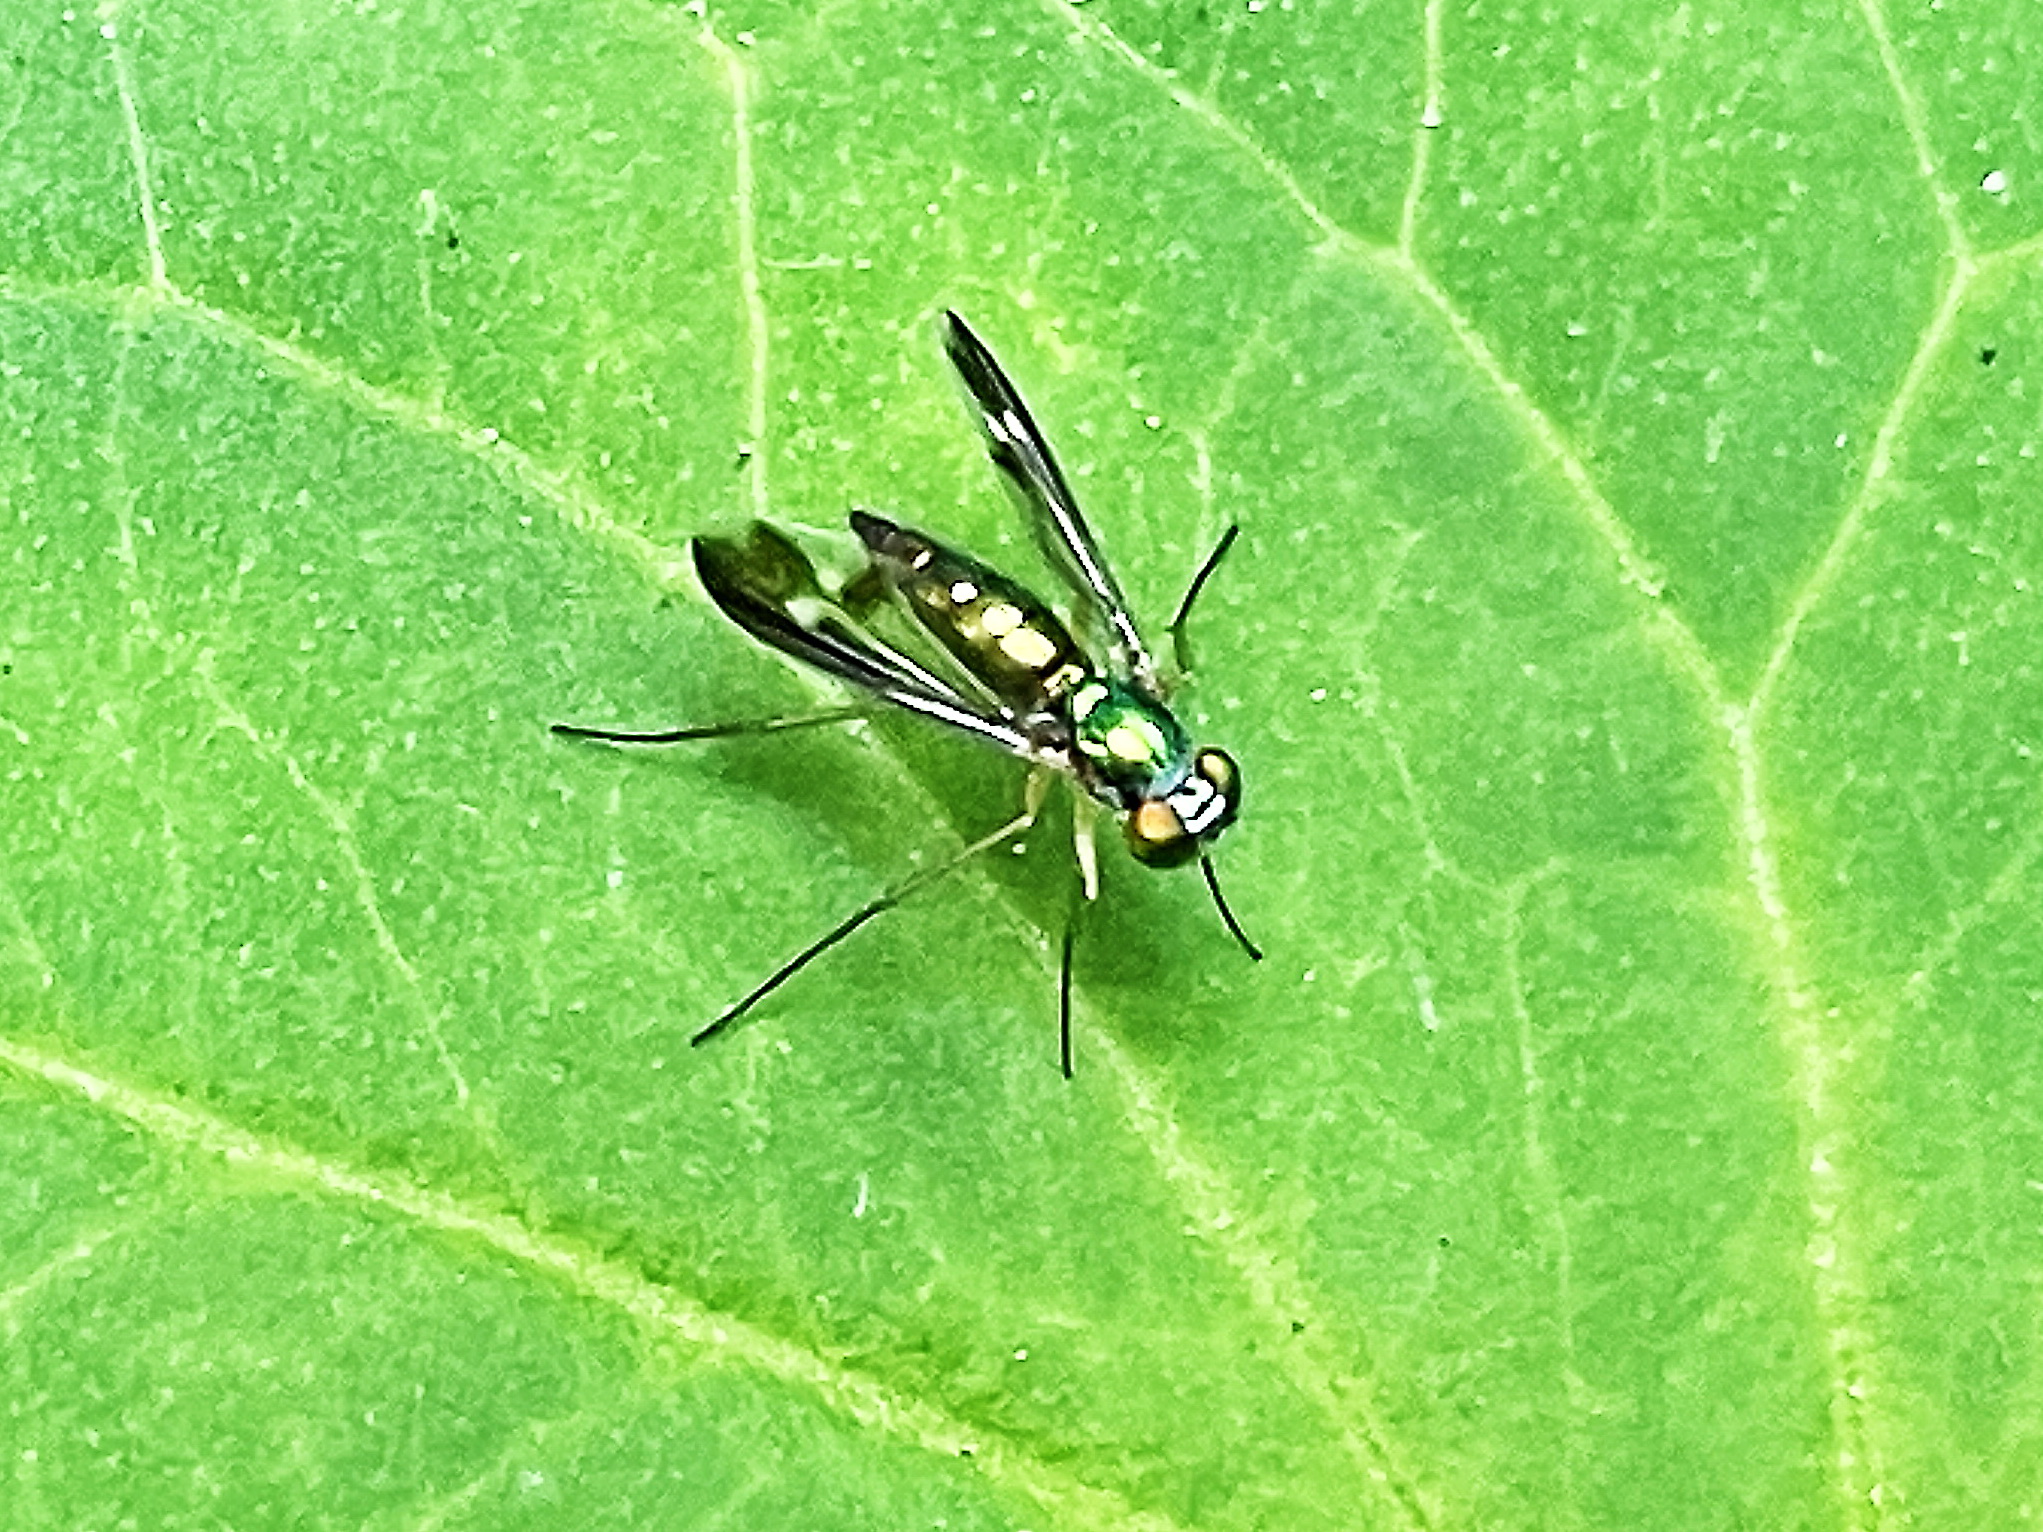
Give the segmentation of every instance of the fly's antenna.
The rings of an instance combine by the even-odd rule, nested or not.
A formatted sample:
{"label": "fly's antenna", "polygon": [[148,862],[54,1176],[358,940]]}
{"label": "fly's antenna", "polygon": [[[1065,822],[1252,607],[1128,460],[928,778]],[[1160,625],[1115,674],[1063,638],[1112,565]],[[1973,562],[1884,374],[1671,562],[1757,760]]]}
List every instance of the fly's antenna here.
{"label": "fly's antenna", "polygon": [[1238,538],[1239,526],[1235,524],[1229,526],[1200,565],[1188,587],[1174,617],[1164,630],[1171,636],[1176,663],[1181,671],[1189,672],[1191,668],[1188,645],[1183,632],[1193,605],[1216,568]]}
{"label": "fly's antenna", "polygon": [[1264,954],[1249,938],[1227,904],[1221,892],[1214,867],[1210,857],[1202,853],[1199,858],[1200,865],[1213,900],[1226,927],[1251,959],[1258,962],[1263,960]]}
{"label": "fly's antenna", "polygon": [[646,744],[666,744],[764,734],[858,720],[869,716],[868,710],[856,708],[837,708],[813,714],[721,723],[654,732],[627,732],[598,729],[556,722],[550,725],[550,731],[557,735],[617,743]]}

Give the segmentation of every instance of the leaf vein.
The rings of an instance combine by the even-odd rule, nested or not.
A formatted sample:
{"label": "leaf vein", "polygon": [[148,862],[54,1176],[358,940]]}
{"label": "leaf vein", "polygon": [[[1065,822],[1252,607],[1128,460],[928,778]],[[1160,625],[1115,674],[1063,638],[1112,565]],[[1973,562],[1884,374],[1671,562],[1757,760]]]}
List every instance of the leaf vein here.
{"label": "leaf vein", "polygon": [[1900,56],[1893,43],[1880,0],[1859,0],[1859,10],[1875,45],[1884,75],[1896,98],[1902,122],[1915,155],[1917,171],[1930,194],[1945,234],[1947,253],[1958,262],[1968,261],[1971,255],[1969,237],[1958,215],[1956,197],[1941,184],[1940,172],[1922,104],[1902,71]]}
{"label": "leaf vein", "polygon": [[263,332],[239,317],[193,299],[173,289],[160,291],[144,287],[103,288],[87,283],[44,288],[5,281],[0,289],[15,299],[60,296],[120,313],[134,311],[171,315],[263,355],[318,391],[344,400],[359,409],[428,438],[446,441],[457,451],[484,464],[510,486],[548,506],[567,523],[625,552],[662,589],[678,582],[687,563],[682,549],[659,543],[619,521],[569,473],[547,468],[492,427],[473,423],[376,384],[290,342]]}
{"label": "leaf vein", "polygon": [[587,1299],[623,1313],[656,1339],[749,1367],[820,1398],[825,1405],[866,1429],[950,1459],[970,1448],[970,1462],[990,1480],[1039,1504],[1101,1525],[1180,1532],[1177,1522],[1157,1512],[1137,1510],[1115,1494],[1084,1484],[1040,1459],[1014,1451],[936,1409],[846,1368],[839,1359],[808,1350],[728,1314],[711,1310],[612,1258],[552,1234],[536,1232],[514,1218],[403,1179],[376,1175],[238,1127],[225,1119],[76,1065],[62,1055],[0,1035],[0,1066],[82,1097],[94,1107],[178,1148],[215,1157],[263,1182],[280,1182],[312,1189],[339,1202],[398,1215],[416,1227],[479,1243]]}
{"label": "leaf vein", "polygon": [[770,333],[757,245],[758,237],[751,114],[751,72],[741,55],[716,33],[704,10],[699,42],[722,66],[731,102],[731,129],[733,141],[732,199],[735,222],[737,275],[746,328],[746,415],[750,454],[747,464],[754,515],[761,517],[768,515],[767,392],[770,373]]}
{"label": "leaf vein", "polygon": [[20,1311],[70,1269],[88,1260],[112,1241],[130,1236],[153,1221],[155,1209],[140,1209],[129,1216],[116,1220],[77,1237],[21,1280],[0,1292],[0,1321],[11,1338],[19,1333],[23,1317]]}
{"label": "leaf vein", "polygon": [[261,759],[284,772],[296,790],[306,798],[325,823],[354,882],[354,897],[380,952],[405,983],[442,1068],[454,1089],[456,1104],[466,1110],[470,1105],[470,1090],[459,1062],[448,1045],[441,1025],[442,1009],[431,1004],[424,982],[382,912],[376,881],[363,856],[348,812],[311,779],[294,753],[267,737],[234,702],[205,661],[194,667],[195,689],[218,709],[220,722],[245,738]]}
{"label": "leaf vein", "polygon": [[[1526,1168],[1532,1191],[1546,1212],[1543,1220],[1529,1208],[1530,1222],[1548,1225],[1553,1270],[1555,1323],[1563,1370],[1562,1385],[1571,1404],[1577,1400],[1584,1387],[1577,1365],[1574,1307],[1572,1236],[1562,1178],[1547,1145],[1545,1100],[1549,1086],[1541,1071],[1533,1017],[1521,969],[1525,902],[1542,882],[1560,872],[1563,864],[1557,860],[1515,881],[1504,897],[1504,984],[1516,1025],[1516,1044],[1522,1093],[1522,1141]],[[1570,1429],[1560,1460],[1563,1495],[1572,1503],[1575,1499],[1575,1463],[1591,1460],[1591,1449],[1582,1441],[1580,1409],[1570,1410]]]}
{"label": "leaf vein", "polygon": [[1723,715],[1738,772],[1737,832],[1747,861],[1747,877],[1761,912],[1770,988],[1781,998],[1780,1039],[1786,1052],[1809,1239],[1804,1253],[1822,1349],[1829,1362],[1828,1413],[1838,1452],[1829,1467],[1850,1515],[1861,1505],[1880,1505],[1882,1473],[1870,1417],[1877,1390],[1871,1379],[1871,1344],[1863,1318],[1870,1306],[1852,1214],[1853,1190],[1846,1182],[1853,1115],[1837,1080],[1850,1054],[1850,1039],[1825,1025],[1833,1012],[1819,1003],[1802,978],[1795,925],[1784,894],[1762,787],[1763,762],[1754,737],[1755,715],[1750,707],[1731,707]]}
{"label": "leaf vein", "polygon": [[1942,968],[1953,960],[1968,933],[2000,907],[2014,902],[2023,892],[2023,884],[2043,850],[2043,828],[2032,808],[2028,823],[2036,827],[2023,837],[1978,897],[1949,916],[1944,934],[1921,950],[1900,989],[1900,999],[1919,1007],[1926,1002]]}
{"label": "leaf vein", "polygon": [[1396,248],[1407,260],[1415,260],[1418,221],[1430,169],[1432,139],[1444,122],[1444,76],[1443,19],[1445,0],[1426,0],[1423,17],[1424,39],[1423,103],[1420,120],[1413,132],[1412,165],[1402,207]]}
{"label": "leaf vein", "polygon": [[1244,1200],[1222,1172],[1188,1146],[1186,1134],[1152,1074],[1142,1069],[1109,1030],[1101,1028],[1092,1045],[1105,1059],[1127,1102],[1130,1126],[1193,1221],[1195,1230],[1236,1274],[1257,1310],[1272,1320],[1294,1324],[1295,1333],[1283,1353],[1292,1380],[1335,1425],[1348,1452],[1370,1484],[1388,1496],[1403,1525],[1424,1532],[1438,1521],[1393,1445],[1376,1408],[1370,1379],[1349,1372],[1318,1322],[1295,1329],[1300,1314],[1318,1315],[1325,1307],[1297,1265],[1260,1237],[1253,1218],[1243,1217]]}
{"label": "leaf vein", "polygon": [[1805,624],[1842,575],[1891,474],[1895,448],[1931,368],[1951,336],[1958,315],[1980,268],[1969,256],[1954,259],[1949,275],[1929,322],[1922,333],[1894,395],[1879,422],[1861,481],[1808,577],[1796,591],[1746,708],[1756,717],[1766,712]]}
{"label": "leaf vein", "polygon": [[1339,244],[1355,239],[1312,201],[1293,174],[1243,127],[1217,105],[1180,82],[1175,71],[1155,64],[1120,37],[1105,21],[1063,0],[1040,0],[1051,14],[1063,20],[1077,36],[1116,56],[1182,108],[1224,138],[1255,164],[1261,172],[1284,192],[1297,211],[1329,242]]}
{"label": "leaf vein", "polygon": [[126,128],[127,149],[133,171],[151,287],[161,295],[174,291],[168,277],[151,171],[148,143],[141,123],[136,82],[132,59],[120,36],[122,6],[118,0],[109,0],[98,12]]}

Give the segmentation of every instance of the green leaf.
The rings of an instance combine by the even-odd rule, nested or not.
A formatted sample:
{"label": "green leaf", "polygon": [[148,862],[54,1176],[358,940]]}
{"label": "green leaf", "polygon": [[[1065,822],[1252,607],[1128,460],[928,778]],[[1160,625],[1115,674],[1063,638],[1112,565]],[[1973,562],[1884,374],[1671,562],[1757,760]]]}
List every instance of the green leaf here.
{"label": "green leaf", "polygon": [[[2038,524],[2038,45],[2013,10],[1717,0],[1665,10],[1425,4],[1064,4],[272,6],[113,3],[0,19],[0,1005],[0,1517],[11,1527],[1968,1528],[2019,1522],[2039,1495],[2043,941],[2037,935]],[[723,622],[687,575],[686,537],[761,513],[820,528],[869,503],[1041,579],[943,372],[932,316],[953,304],[987,335],[1034,405],[1152,626],[1226,524],[1245,534],[1198,609],[1188,723],[1243,761],[1247,810],[1218,857],[1230,898],[1270,959],[1246,963],[1190,875],[1151,876],[1114,851],[1077,949],[1078,1078],[1055,1071],[1056,948],[1072,883],[1060,821],[874,922],[711,1049],[686,1038],[807,939],[1017,810],[1017,768],[903,721],[637,754],[549,737],[550,720],[644,727],[795,711],[826,695]]]}

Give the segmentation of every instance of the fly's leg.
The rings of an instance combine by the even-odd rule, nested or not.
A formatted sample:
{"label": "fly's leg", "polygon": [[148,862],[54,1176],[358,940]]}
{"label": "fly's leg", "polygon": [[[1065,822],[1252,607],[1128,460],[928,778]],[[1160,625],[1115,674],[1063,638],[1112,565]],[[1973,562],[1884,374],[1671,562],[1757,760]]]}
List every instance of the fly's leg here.
{"label": "fly's leg", "polygon": [[1060,1061],[1062,1074],[1066,1081],[1074,1077],[1071,1020],[1071,986],[1074,948],[1081,904],[1074,898],[1072,911],[1063,933],[1059,991],[1060,1031]]}
{"label": "fly's leg", "polygon": [[842,707],[810,714],[720,723],[653,732],[612,731],[560,723],[550,725],[551,732],[558,735],[617,743],[666,744],[765,734],[859,720],[870,716],[868,708]]}
{"label": "fly's leg", "polygon": [[1200,866],[1214,903],[1226,927],[1252,961],[1261,962],[1265,955],[1248,936],[1222,895],[1211,858],[1202,853],[1199,857]]}
{"label": "fly's leg", "polygon": [[1090,796],[1075,790],[1072,795],[1073,806],[1072,815],[1074,852],[1080,875],[1080,883],[1086,903],[1096,902],[1099,892],[1099,868],[1094,833],[1100,811],[1099,805]]}
{"label": "fly's leg", "polygon": [[1043,794],[1043,773],[1032,774],[1023,812],[1004,825],[968,845],[948,859],[910,874],[789,959],[759,984],[691,1038],[691,1046],[699,1046],[735,1026],[764,999],[817,958],[856,932],[859,928],[893,908],[920,889],[935,884],[980,855],[1025,834],[1036,822]]}
{"label": "fly's leg", "polygon": [[1072,795],[1073,847],[1079,875],[1062,939],[1059,984],[1060,1065],[1065,1079],[1073,1078],[1073,1057],[1071,993],[1074,947],[1083,912],[1099,895],[1098,861],[1094,833],[1099,816],[1099,805],[1087,795],[1076,791]]}

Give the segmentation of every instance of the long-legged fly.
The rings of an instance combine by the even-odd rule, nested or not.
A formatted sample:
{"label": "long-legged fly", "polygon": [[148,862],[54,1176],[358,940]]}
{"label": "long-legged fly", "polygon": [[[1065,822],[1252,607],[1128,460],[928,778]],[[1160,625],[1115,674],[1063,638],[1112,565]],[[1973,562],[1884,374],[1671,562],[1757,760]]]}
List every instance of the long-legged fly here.
{"label": "long-legged fly", "polygon": [[[1222,921],[1251,959],[1262,958],[1222,898],[1207,848],[1239,815],[1242,781],[1235,760],[1218,748],[1196,747],[1167,704],[1175,679],[1158,667],[1051,451],[1016,390],[988,350],[957,314],[945,313],[943,345],[976,412],[992,461],[1022,507],[1035,542],[1071,592],[1070,626],[1021,584],[929,535],[862,508],[849,514],[863,562],[848,578],[829,580],[787,532],[760,521],[736,537],[697,536],[690,545],[700,584],[725,615],[753,638],[854,688],[864,703],[806,715],[640,733],[554,724],[558,734],[607,741],[654,744],[720,738],[847,721],[867,715],[874,698],[990,743],[1032,766],[1022,813],[948,857],[903,879],[786,961],[691,1039],[697,1046],[733,1027],[779,986],[862,926],[990,849],[1016,840],[1034,825],[1052,776],[1072,781],[1075,852],[1084,902],[1097,899],[1099,881],[1092,829],[1102,809],[1118,817],[1131,855],[1146,867],[1169,868],[1198,860]],[[1180,675],[1186,669],[1183,632],[1193,601],[1239,532],[1230,526],[1197,571],[1169,628]],[[1079,901],[1060,944],[1060,1067],[1072,1075],[1071,974]]]}

